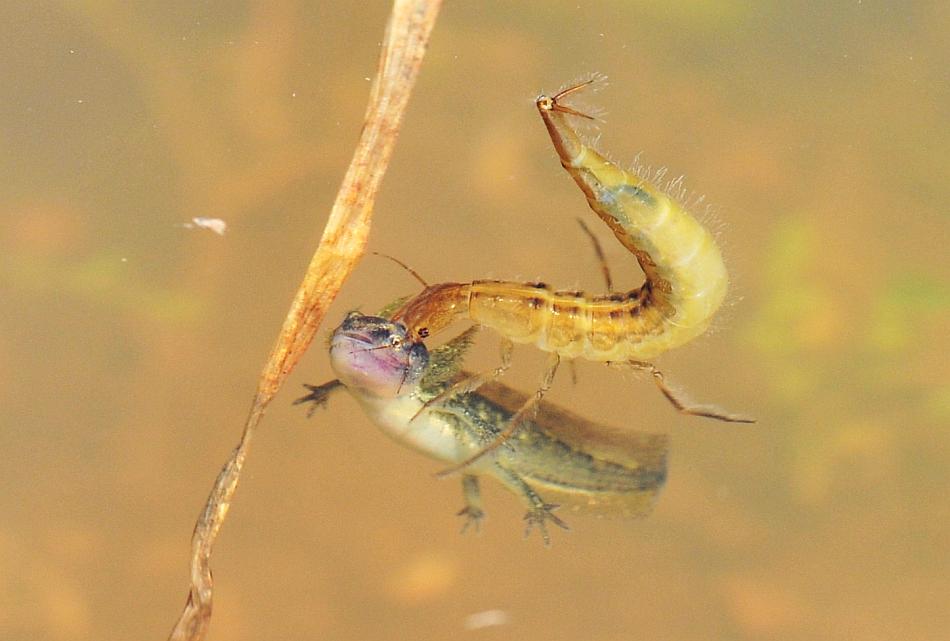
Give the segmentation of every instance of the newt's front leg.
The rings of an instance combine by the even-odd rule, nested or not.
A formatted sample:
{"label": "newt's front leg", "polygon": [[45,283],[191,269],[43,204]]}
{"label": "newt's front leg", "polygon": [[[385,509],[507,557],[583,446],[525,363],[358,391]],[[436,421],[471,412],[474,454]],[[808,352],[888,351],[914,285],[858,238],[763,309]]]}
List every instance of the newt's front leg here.
{"label": "newt's front leg", "polygon": [[305,383],[303,386],[310,390],[310,393],[293,401],[293,405],[311,403],[307,413],[308,418],[312,416],[317,407],[323,407],[325,408],[330,395],[338,390],[343,388],[343,383],[336,379],[332,380],[319,386],[310,385]]}

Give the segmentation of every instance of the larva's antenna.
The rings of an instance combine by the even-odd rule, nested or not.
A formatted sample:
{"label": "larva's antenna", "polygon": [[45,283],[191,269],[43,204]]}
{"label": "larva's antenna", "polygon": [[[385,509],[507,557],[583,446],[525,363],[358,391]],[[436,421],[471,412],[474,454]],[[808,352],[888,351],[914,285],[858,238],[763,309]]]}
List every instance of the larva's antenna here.
{"label": "larva's antenna", "polygon": [[430,285],[413,269],[400,260],[392,256],[379,252],[373,251],[374,255],[388,259],[400,266],[410,274],[426,288]]}

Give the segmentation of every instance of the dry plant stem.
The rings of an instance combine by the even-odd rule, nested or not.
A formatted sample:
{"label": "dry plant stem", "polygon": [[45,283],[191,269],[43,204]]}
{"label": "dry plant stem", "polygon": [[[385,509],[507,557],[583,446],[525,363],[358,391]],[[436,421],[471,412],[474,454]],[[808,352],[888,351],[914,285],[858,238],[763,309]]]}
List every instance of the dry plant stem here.
{"label": "dry plant stem", "polygon": [[205,506],[196,524],[192,539],[191,588],[185,607],[169,637],[172,641],[204,639],[210,622],[213,584],[209,562],[214,542],[230,506],[254,431],[269,403],[309,345],[326,311],[345,280],[364,253],[376,194],[391,157],[399,127],[442,0],[395,0],[384,38],[378,73],[373,85],[360,139],[335,201],[321,241],[293,301],[276,343],[264,368],[241,441],[219,474]]}

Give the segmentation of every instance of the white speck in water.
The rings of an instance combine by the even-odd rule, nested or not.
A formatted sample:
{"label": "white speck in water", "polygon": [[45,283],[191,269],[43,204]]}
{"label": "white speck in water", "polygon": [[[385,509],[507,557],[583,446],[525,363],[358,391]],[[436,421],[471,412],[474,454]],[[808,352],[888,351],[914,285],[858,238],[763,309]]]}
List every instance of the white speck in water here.
{"label": "white speck in water", "polygon": [[199,228],[208,229],[219,235],[224,235],[227,229],[227,222],[219,218],[201,217],[195,217],[188,223],[183,223],[181,226],[188,229],[194,229]]}
{"label": "white speck in water", "polygon": [[465,618],[464,627],[468,630],[474,630],[489,627],[500,626],[509,623],[510,618],[507,612],[499,609],[492,609],[471,614]]}

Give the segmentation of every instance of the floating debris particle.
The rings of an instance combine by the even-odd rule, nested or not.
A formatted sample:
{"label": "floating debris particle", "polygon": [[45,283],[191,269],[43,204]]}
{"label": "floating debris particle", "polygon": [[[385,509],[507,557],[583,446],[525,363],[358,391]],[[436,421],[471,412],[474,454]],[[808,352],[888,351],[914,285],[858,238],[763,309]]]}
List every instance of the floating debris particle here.
{"label": "floating debris particle", "polygon": [[471,614],[465,618],[464,627],[468,630],[473,630],[504,625],[508,623],[510,619],[508,613],[503,610],[497,609],[491,609]]}
{"label": "floating debris particle", "polygon": [[227,223],[223,219],[207,217],[193,217],[190,222],[181,224],[181,226],[188,229],[194,229],[199,228],[208,229],[219,235],[224,235],[227,229]]}

